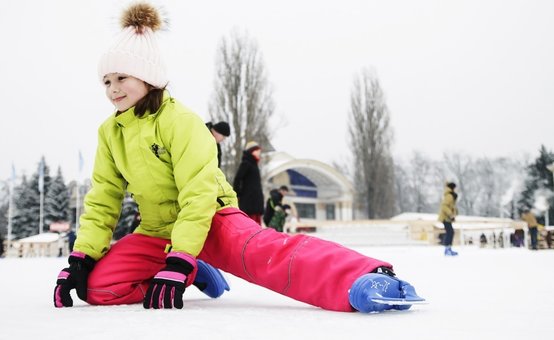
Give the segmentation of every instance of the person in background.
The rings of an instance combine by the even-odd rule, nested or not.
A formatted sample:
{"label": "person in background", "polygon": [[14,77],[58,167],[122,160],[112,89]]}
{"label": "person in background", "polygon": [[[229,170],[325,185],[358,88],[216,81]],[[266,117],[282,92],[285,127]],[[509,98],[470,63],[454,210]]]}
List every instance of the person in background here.
{"label": "person in background", "polygon": [[226,122],[223,121],[215,124],[211,122],[206,123],[207,128],[209,129],[214,138],[216,142],[217,148],[218,167],[221,167],[221,159],[222,155],[221,148],[220,144],[225,138],[230,136],[230,125]]}
{"label": "person in background", "polygon": [[263,196],[260,171],[258,165],[261,158],[261,148],[255,141],[251,141],[246,144],[243,154],[241,162],[237,170],[233,183],[233,188],[237,195],[239,208],[257,223],[261,226],[261,219],[264,211],[263,202]]}
{"label": "person in background", "polygon": [[271,196],[267,200],[263,216],[264,225],[269,226],[271,220],[277,206],[281,206],[283,198],[289,193],[289,189],[286,185],[282,185],[277,189],[272,189],[269,194]]}
{"label": "person in background", "polygon": [[442,222],[444,226],[446,234],[444,240],[444,244],[445,248],[444,253],[447,256],[455,256],[459,254],[451,249],[454,236],[454,231],[452,223],[457,215],[457,206],[456,208],[457,193],[455,192],[456,184],[452,182],[447,182],[445,186],[444,191],[442,202],[441,202],[438,220]]}
{"label": "person in background", "polygon": [[0,257],[2,257],[4,253],[4,236],[2,232],[0,232]]}
{"label": "person in background", "polygon": [[488,241],[486,236],[483,232],[480,236],[480,247],[483,248],[487,246]]}
{"label": "person in background", "polygon": [[521,216],[522,220],[526,222],[527,223],[530,236],[531,244],[531,249],[533,250],[537,250],[538,248],[538,223],[534,215],[531,211],[530,208],[526,207],[522,212]]}
{"label": "person in background", "polygon": [[270,221],[267,225],[270,228],[272,228],[279,232],[283,232],[285,223],[286,222],[286,218],[290,212],[290,208],[292,208],[288,205],[286,204],[284,205],[279,205],[275,206],[274,213]]}
{"label": "person in background", "polygon": [[69,252],[71,253],[73,250],[74,244],[76,239],[76,235],[73,229],[70,229],[70,230],[67,235],[68,240],[68,244]]}

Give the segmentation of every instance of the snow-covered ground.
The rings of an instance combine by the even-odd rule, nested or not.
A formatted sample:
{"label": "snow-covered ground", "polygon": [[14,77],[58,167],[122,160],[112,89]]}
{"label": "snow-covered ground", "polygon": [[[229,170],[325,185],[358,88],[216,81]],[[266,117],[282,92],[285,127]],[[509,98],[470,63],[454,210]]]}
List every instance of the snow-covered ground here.
{"label": "snow-covered ground", "polygon": [[185,308],[181,310],[144,310],[141,305],[131,305],[100,307],[87,305],[74,297],[76,304],[74,308],[54,309],[52,295],[57,274],[66,264],[66,258],[0,258],[0,339],[194,339],[424,339],[428,340],[477,339],[548,339],[554,335],[554,251],[546,250],[535,252],[520,248],[500,249],[480,249],[476,247],[457,247],[461,255],[455,258],[442,256],[442,247],[408,245],[391,247],[362,245],[354,248],[362,253],[392,262],[399,277],[413,284],[420,295],[428,299],[429,304],[412,307],[409,311],[371,314],[330,312],[301,303],[246,282],[231,275],[227,275],[232,288],[219,299],[211,300],[193,287],[185,292]]}

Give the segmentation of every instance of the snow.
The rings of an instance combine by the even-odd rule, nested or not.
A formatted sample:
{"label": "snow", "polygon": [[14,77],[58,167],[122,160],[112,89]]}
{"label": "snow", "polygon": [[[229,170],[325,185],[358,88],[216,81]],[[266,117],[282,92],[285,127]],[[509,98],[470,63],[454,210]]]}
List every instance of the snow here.
{"label": "snow", "polygon": [[[554,250],[531,251],[520,248],[494,249],[481,249],[475,246],[455,247],[461,254],[457,257],[444,257],[440,246],[380,246],[360,245],[353,248],[367,255],[392,262],[399,277],[413,284],[420,295],[428,299],[429,304],[416,306],[407,311],[376,314],[344,313],[327,311],[295,301],[227,274],[232,289],[217,300],[209,299],[192,286],[185,293],[185,308],[181,310],[146,310],[140,305],[104,306],[90,306],[74,297],[74,308],[57,309],[53,307],[52,295],[57,274],[66,264],[66,258],[0,258],[0,289],[2,293],[0,339],[165,339],[309,339],[449,339],[546,339],[554,334],[552,319],[554,308],[553,270]],[[360,244],[360,240],[351,240],[351,244]]]}

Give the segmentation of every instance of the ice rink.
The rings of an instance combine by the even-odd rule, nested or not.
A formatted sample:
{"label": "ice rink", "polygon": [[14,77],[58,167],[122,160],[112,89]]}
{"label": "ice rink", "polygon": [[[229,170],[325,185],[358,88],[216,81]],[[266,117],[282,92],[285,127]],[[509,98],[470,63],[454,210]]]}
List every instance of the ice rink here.
{"label": "ice rink", "polygon": [[195,339],[427,339],[447,340],[458,339],[547,339],[554,336],[554,250],[531,251],[520,248],[496,249],[481,249],[475,246],[455,247],[461,254],[457,257],[444,257],[440,246],[409,246],[356,246],[352,248],[369,256],[392,262],[400,278],[413,284],[420,295],[428,300],[429,304],[416,306],[407,311],[372,314],[330,312],[295,301],[227,274],[232,289],[217,300],[209,299],[192,286],[185,293],[185,308],[181,310],[144,310],[141,304],[103,307],[85,305],[73,295],[77,305],[72,308],[54,309],[52,295],[57,274],[66,264],[66,258],[0,258],[1,325],[0,339]]}

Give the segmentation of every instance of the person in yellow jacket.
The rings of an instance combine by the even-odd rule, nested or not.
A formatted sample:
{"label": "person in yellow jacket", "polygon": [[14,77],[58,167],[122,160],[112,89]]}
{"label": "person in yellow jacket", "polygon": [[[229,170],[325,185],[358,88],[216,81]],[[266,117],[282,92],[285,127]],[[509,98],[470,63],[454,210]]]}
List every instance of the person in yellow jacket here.
{"label": "person in yellow jacket", "polygon": [[455,256],[459,254],[451,249],[454,236],[454,230],[452,225],[458,212],[457,211],[456,201],[458,196],[455,191],[456,185],[454,182],[447,182],[445,186],[443,197],[441,202],[438,220],[442,222],[444,226],[446,234],[444,240],[445,249],[444,254],[447,256]]}
{"label": "person in yellow jacket", "polygon": [[534,215],[529,208],[525,208],[522,212],[521,219],[527,223],[527,224],[530,236],[531,244],[531,249],[533,250],[537,250],[538,248],[538,223]]}
{"label": "person in yellow jacket", "polygon": [[[391,309],[404,310],[423,299],[416,294],[413,286],[395,277],[390,263],[371,258],[335,243],[304,235],[288,235],[269,228],[264,229],[237,208],[237,196],[218,167],[216,142],[200,118],[169,95],[165,88],[168,83],[158,50],[154,33],[162,22],[156,9],[149,4],[139,3],[127,8],[122,19],[123,30],[114,44],[102,58],[99,67],[99,76],[105,87],[107,96],[117,110],[101,125],[98,132],[98,145],[92,178],[92,187],[85,197],[85,212],[80,219],[80,227],[73,250],[68,259],[70,265],[59,273],[54,291],[54,307],[70,307],[74,304],[69,292],[75,289],[79,298],[93,305],[105,305],[142,303],[145,309],[182,308],[185,288],[193,284],[202,290],[215,281],[218,289],[206,295],[216,297],[222,294],[220,273],[214,267],[284,295],[328,310],[372,312]],[[138,205],[141,216],[140,226],[110,247],[113,232],[118,220],[125,191],[131,193]]]}

